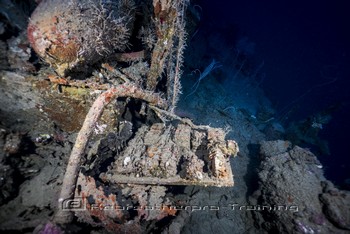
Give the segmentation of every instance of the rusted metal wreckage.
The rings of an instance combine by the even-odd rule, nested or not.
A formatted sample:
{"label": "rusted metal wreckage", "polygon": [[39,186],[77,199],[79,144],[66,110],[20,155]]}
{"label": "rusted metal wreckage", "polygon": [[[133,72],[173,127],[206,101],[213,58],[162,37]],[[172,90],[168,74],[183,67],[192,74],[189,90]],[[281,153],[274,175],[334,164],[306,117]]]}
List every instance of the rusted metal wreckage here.
{"label": "rusted metal wreckage", "polygon": [[[234,182],[230,162],[231,155],[236,156],[239,150],[236,141],[225,139],[226,132],[222,129],[195,125],[188,119],[179,117],[173,113],[180,94],[183,57],[187,31],[185,17],[189,2],[185,0],[154,0],[136,7],[132,0],[118,2],[126,6],[116,6],[108,2],[87,0],[75,0],[70,4],[64,5],[60,2],[47,0],[42,2],[32,16],[28,29],[28,36],[32,47],[42,59],[49,63],[59,76],[50,74],[46,77],[60,88],[62,94],[57,94],[47,91],[43,100],[43,109],[53,120],[58,115],[64,115],[64,110],[57,112],[56,106],[71,100],[73,92],[75,101],[83,96],[85,105],[93,103],[86,116],[83,124],[79,118],[74,121],[82,127],[79,133],[68,163],[60,197],[58,211],[55,216],[55,222],[63,224],[71,222],[73,212],[80,220],[95,225],[100,225],[111,231],[141,231],[140,220],[159,220],[168,215],[177,214],[172,208],[172,200],[166,197],[166,186],[181,185],[216,186],[233,186]],[[97,23],[109,28],[104,35],[118,41],[117,45],[101,39],[96,50],[93,46],[95,39],[80,28],[82,26]],[[108,63],[100,63],[100,70],[89,71],[91,76],[84,79],[75,79],[74,69],[77,73],[103,57]],[[162,204],[162,208],[152,213],[139,208],[136,215],[123,208],[129,204],[142,206]],[[132,51],[133,47],[128,40],[134,33],[144,45],[141,51]],[[71,106],[80,116],[88,111],[78,102],[79,109]],[[115,38],[110,33],[119,30],[127,32],[126,36]],[[135,21],[135,8],[143,8],[144,15]],[[125,21],[110,21],[115,11],[122,16]],[[62,116],[55,120],[62,129],[67,123]],[[100,14],[96,22],[84,15],[87,11],[93,15]],[[76,18],[59,10],[66,10],[78,14]],[[94,26],[94,33],[99,34],[99,27]],[[96,59],[90,60],[84,57],[94,55]],[[114,46],[122,51],[112,52]],[[31,82],[42,85],[43,80]],[[131,47],[131,51],[125,52],[122,49]],[[92,7],[83,4],[88,1]],[[56,9],[51,15],[49,9]],[[65,29],[74,25],[71,31]],[[197,23],[192,20],[189,25]],[[135,27],[134,22],[141,24]],[[41,85],[38,89],[46,89]],[[136,117],[143,121],[135,121]],[[51,4],[59,5],[53,8]],[[139,31],[131,33],[132,29]],[[52,17],[48,21],[45,17]]]}

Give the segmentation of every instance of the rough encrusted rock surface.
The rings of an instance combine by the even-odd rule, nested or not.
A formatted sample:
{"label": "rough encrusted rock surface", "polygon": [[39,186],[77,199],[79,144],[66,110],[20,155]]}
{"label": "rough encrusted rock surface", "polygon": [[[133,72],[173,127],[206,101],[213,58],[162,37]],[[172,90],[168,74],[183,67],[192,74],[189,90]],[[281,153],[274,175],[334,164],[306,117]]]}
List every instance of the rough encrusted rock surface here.
{"label": "rough encrusted rock surface", "polygon": [[280,141],[265,141],[261,143],[260,152],[262,160],[259,170],[258,176],[259,180],[259,188],[253,195],[250,200],[252,204],[259,204],[260,207],[265,206],[272,209],[259,210],[252,211],[257,224],[265,231],[270,233],[274,232],[283,233],[349,233],[350,227],[350,193],[347,191],[342,191],[334,187],[334,185],[324,177],[323,173],[322,166],[314,154],[307,150],[296,146],[292,146],[290,142],[278,140]]}

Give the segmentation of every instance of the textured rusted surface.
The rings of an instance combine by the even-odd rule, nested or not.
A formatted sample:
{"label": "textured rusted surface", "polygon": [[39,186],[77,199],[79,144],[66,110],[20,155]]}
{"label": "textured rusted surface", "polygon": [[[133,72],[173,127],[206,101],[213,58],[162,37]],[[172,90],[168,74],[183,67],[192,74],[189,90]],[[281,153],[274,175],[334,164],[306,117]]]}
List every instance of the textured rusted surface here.
{"label": "textured rusted surface", "polygon": [[143,126],[129,143],[127,148],[119,154],[116,161],[112,164],[112,168],[105,174],[101,175],[101,179],[116,183],[146,184],[181,185],[224,186],[234,186],[233,176],[230,164],[230,155],[236,155],[238,152],[238,145],[233,141],[225,141],[225,132],[219,129],[209,128],[206,130],[196,130],[185,124],[167,125],[161,123],[157,123],[149,127]]}
{"label": "textured rusted surface", "polygon": [[[103,226],[109,231],[113,233],[141,233],[141,228],[139,221],[137,217],[132,220],[128,220],[128,212],[123,209],[123,205],[118,203],[117,199],[117,195],[111,193],[107,195],[105,193],[103,187],[96,187],[96,181],[91,177],[80,174],[78,178],[77,184],[79,188],[75,191],[75,199],[80,202],[79,210],[76,210],[75,214],[79,220],[86,222],[94,226]],[[68,210],[65,212],[69,212]]]}

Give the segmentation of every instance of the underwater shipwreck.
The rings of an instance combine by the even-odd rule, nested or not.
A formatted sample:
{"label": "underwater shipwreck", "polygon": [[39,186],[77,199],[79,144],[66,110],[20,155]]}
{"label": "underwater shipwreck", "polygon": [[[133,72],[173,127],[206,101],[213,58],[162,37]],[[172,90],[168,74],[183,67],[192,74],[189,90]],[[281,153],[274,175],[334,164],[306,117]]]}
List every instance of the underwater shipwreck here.
{"label": "underwater shipwreck", "polygon": [[[350,229],[350,192],[339,189],[324,177],[321,163],[311,151],[298,145],[306,142],[315,146],[319,152],[328,152],[327,144],[318,137],[321,124],[327,124],[332,108],[306,121],[293,125],[285,132],[280,124],[268,99],[262,96],[260,66],[249,63],[249,49],[252,44],[243,37],[228,60],[206,57],[205,47],[218,47],[209,44],[193,42],[202,18],[202,8],[189,0],[106,0],[48,0],[26,1],[0,0],[0,188],[0,231],[7,233],[239,233],[266,233],[276,231],[286,233],[347,233]],[[222,79],[209,83],[214,76],[223,77],[234,74],[229,83],[235,91],[225,90]],[[244,108],[238,100],[247,104]]]}

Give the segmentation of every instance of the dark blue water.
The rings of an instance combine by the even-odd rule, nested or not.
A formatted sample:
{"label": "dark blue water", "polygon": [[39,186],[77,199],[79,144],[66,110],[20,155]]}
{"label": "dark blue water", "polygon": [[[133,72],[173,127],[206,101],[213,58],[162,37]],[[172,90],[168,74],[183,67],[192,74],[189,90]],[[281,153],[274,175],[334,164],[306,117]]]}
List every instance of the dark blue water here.
{"label": "dark blue water", "polygon": [[211,30],[216,27],[221,28],[225,25],[224,37],[226,41],[235,40],[240,37],[246,37],[255,44],[254,55],[255,60],[264,62],[263,70],[265,77],[262,86],[267,96],[272,102],[278,116],[283,116],[283,122],[286,126],[291,122],[305,119],[311,116],[326,112],[332,117],[330,122],[322,125],[319,136],[329,143],[330,155],[318,155],[324,166],[327,178],[344,188],[348,186],[343,182],[350,177],[350,156],[348,136],[350,132],[349,113],[350,98],[349,94],[350,86],[350,18],[348,1],[264,1],[258,0],[236,1],[196,1],[202,7],[203,11],[200,30]]}

